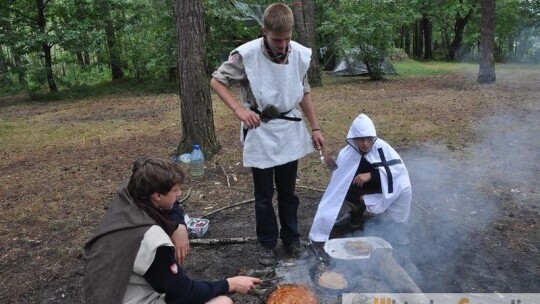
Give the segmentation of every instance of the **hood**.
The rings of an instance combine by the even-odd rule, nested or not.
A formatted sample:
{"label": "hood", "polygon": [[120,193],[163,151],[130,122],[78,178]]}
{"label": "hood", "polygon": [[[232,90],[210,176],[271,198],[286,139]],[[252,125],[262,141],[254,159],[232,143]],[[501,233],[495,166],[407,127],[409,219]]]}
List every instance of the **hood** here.
{"label": "hood", "polygon": [[367,136],[377,137],[375,127],[372,121],[366,114],[363,113],[356,117],[351,126],[348,132],[346,141],[350,145],[357,150],[356,146],[353,141],[353,138],[362,137],[369,137]]}

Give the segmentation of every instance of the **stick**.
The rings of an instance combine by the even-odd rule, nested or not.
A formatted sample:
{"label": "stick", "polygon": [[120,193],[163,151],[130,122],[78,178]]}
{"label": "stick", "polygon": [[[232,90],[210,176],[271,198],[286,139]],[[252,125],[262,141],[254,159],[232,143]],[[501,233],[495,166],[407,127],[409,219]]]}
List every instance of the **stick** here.
{"label": "stick", "polygon": [[[248,199],[237,203],[231,204],[233,205],[228,205],[219,209],[215,210],[203,215],[202,217],[207,217],[221,211],[238,206],[253,202],[256,201],[252,198],[253,199]],[[304,186],[297,185],[296,188],[311,190],[316,191],[323,192],[326,190]]]}
{"label": "stick", "polygon": [[187,193],[184,198],[180,199],[179,202],[180,204],[186,200],[187,200],[187,199],[190,195],[191,190],[192,188],[190,187],[187,192]]}
{"label": "stick", "polygon": [[241,202],[226,206],[219,209],[215,210],[203,215],[202,217],[205,218],[216,213],[224,210],[245,204],[254,202],[256,200],[252,199],[248,199]]}
{"label": "stick", "polygon": [[[206,218],[216,213],[227,209],[254,202],[255,201],[252,197],[252,199],[248,199],[231,205],[228,205],[219,209],[217,209],[203,215],[201,217]],[[323,192],[326,190],[321,189],[304,186],[297,185],[296,188],[311,190],[316,191]],[[188,195],[189,197],[189,192],[191,189],[191,187],[188,191]],[[182,201],[185,200],[184,198]]]}
{"label": "stick", "polygon": [[307,187],[309,186],[303,186],[297,185],[296,188],[299,188],[304,189],[317,191],[321,192],[325,192],[325,190],[317,188]]}
{"label": "stick", "polygon": [[414,205],[416,206],[426,213],[427,214],[429,215],[429,213],[424,207],[417,203],[417,204]]}
{"label": "stick", "polygon": [[217,245],[230,244],[245,243],[250,242],[257,241],[257,237],[244,237],[242,238],[232,238],[210,239],[190,239],[190,245]]}
{"label": "stick", "polygon": [[222,168],[224,167],[220,165],[220,169],[221,168],[223,172],[226,177],[228,188],[232,187],[230,185],[229,177],[224,168]]}

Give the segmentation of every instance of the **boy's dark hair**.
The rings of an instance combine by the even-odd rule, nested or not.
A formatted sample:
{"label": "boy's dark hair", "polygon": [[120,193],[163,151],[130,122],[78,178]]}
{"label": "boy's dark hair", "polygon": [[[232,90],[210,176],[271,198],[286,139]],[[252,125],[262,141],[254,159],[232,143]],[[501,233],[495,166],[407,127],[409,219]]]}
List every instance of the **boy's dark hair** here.
{"label": "boy's dark hair", "polygon": [[263,15],[263,24],[265,28],[269,31],[280,32],[288,32],[293,30],[294,20],[292,10],[286,4],[282,3],[274,3],[267,7]]}
{"label": "boy's dark hair", "polygon": [[171,190],[174,185],[183,183],[185,178],[185,174],[182,169],[170,160],[152,157],[147,158],[142,158],[135,161],[133,167],[131,176],[128,185],[128,190],[133,199],[143,202],[149,202],[152,194],[156,192],[166,195]]}

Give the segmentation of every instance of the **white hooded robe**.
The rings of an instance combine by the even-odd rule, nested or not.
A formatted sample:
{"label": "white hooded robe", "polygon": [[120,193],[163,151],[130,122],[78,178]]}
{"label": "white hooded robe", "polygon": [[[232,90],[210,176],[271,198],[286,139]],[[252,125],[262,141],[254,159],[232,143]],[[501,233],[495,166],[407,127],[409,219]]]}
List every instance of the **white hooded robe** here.
{"label": "white hooded robe", "polygon": [[[311,241],[322,242],[327,241],[331,232],[348,190],[352,183],[361,160],[362,155],[354,143],[353,138],[373,136],[377,137],[374,125],[370,118],[364,114],[360,114],[353,122],[346,139],[348,145],[341,150],[336,161],[338,169],[333,172],[330,182],[319,204],[309,235]],[[387,211],[394,221],[400,223],[406,223],[409,216],[411,199],[412,195],[410,182],[407,170],[398,153],[387,143],[381,139],[377,139],[369,152],[363,156],[371,164],[376,166],[380,173],[382,193],[364,195],[364,201],[368,212],[379,214]]]}

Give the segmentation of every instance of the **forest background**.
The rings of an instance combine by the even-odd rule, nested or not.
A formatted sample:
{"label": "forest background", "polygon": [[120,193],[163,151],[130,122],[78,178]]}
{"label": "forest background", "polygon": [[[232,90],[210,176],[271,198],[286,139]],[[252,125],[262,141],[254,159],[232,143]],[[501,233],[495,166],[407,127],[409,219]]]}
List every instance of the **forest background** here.
{"label": "forest background", "polygon": [[[175,84],[178,80],[179,46],[189,46],[191,41],[182,40],[182,34],[186,29],[177,29],[175,18],[195,4],[202,5],[206,27],[206,50],[193,49],[192,52],[206,52],[206,72],[212,72],[233,48],[258,36],[260,28],[256,18],[271,1],[262,0],[226,1],[216,0],[178,1],[175,8],[174,0],[5,0],[0,5],[0,94],[6,95],[24,92],[35,98],[47,92],[56,92],[68,89],[74,90],[111,80],[133,80],[144,83],[151,83],[155,90],[170,89],[177,90]],[[389,1],[379,0],[363,1],[295,0],[285,2],[304,9],[303,16],[295,13],[296,20],[307,24],[313,22],[314,44],[321,69],[331,69],[340,55],[354,47],[375,47],[379,56],[406,53],[409,58],[420,60],[478,61],[481,18],[479,0],[411,0]],[[540,64],[540,0],[496,0],[493,58],[499,62],[513,61]]]}

